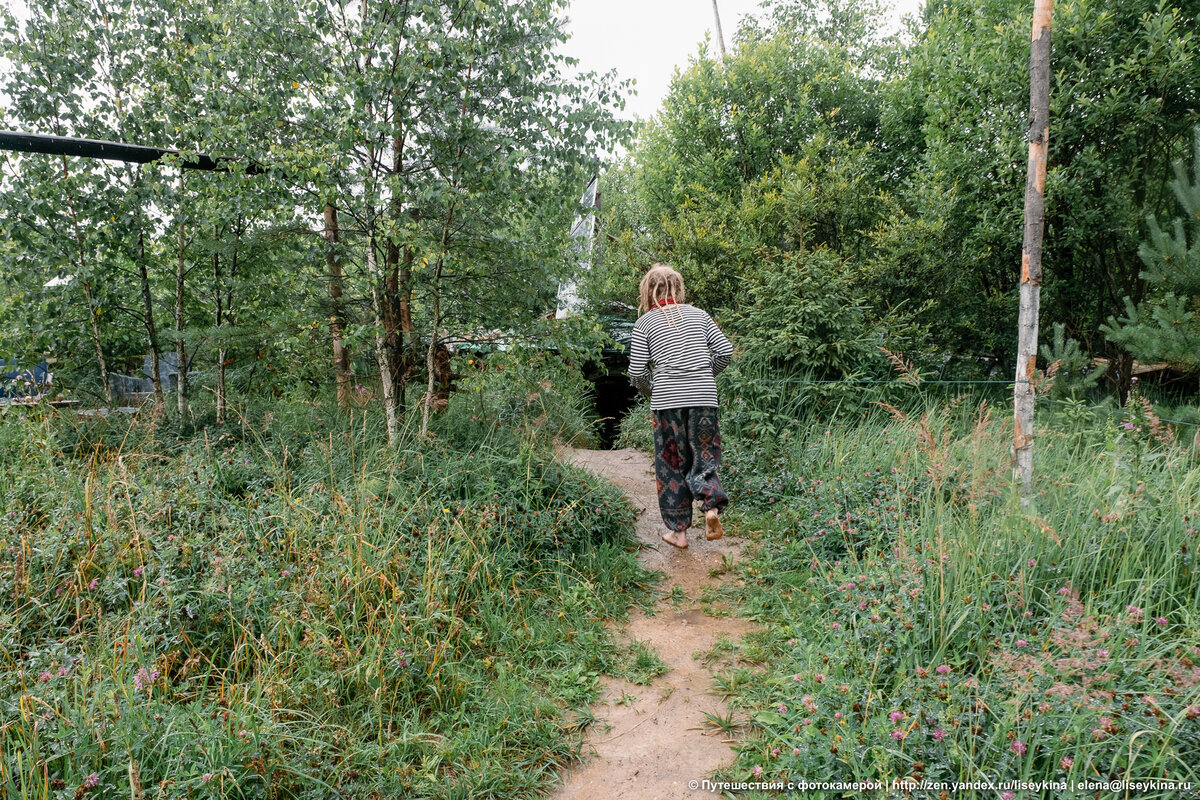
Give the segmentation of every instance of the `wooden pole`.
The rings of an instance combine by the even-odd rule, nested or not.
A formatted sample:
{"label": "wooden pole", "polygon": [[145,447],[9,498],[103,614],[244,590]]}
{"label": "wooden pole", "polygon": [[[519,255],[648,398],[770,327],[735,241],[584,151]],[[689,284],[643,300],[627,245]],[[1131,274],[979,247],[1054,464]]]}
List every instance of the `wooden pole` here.
{"label": "wooden pole", "polygon": [[1044,200],[1048,145],[1049,85],[1053,0],[1035,0],[1031,42],[1030,73],[1030,115],[1028,165],[1024,210],[1025,221],[1020,286],[1017,363],[1014,390],[1014,440],[1013,445],[1014,477],[1020,484],[1022,506],[1028,506],[1032,498],[1034,391],[1038,334],[1038,321],[1042,275],[1041,261],[1045,211]]}
{"label": "wooden pole", "polygon": [[725,47],[719,13],[717,0],[712,0],[716,27],[716,31],[717,39],[721,54],[723,60],[725,56]]}

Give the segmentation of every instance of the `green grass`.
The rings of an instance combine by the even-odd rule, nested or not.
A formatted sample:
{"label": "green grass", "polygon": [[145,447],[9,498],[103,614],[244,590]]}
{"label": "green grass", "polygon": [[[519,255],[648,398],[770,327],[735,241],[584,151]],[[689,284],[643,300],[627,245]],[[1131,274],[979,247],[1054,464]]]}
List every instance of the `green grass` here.
{"label": "green grass", "polygon": [[220,428],[120,420],[88,422],[75,429],[61,419],[11,414],[0,418],[0,496],[4,511],[0,550],[0,795],[16,798],[116,797],[372,797],[456,798],[533,796],[550,783],[556,765],[577,755],[599,675],[610,670],[644,679],[660,668],[642,647],[625,653],[610,640],[604,621],[623,615],[630,602],[650,602],[649,577],[635,562],[631,507],[616,488],[553,459],[548,435],[518,436],[466,407],[444,415],[437,437],[420,443],[409,430],[394,449],[383,446],[380,420],[360,410],[344,414],[318,404],[283,403]]}
{"label": "green grass", "polygon": [[[915,775],[928,781],[1016,781],[1167,778],[1200,786],[1200,585],[1195,554],[1200,544],[1200,466],[1195,455],[1136,405],[1124,417],[1076,410],[1058,415],[1039,411],[1035,461],[1037,497],[1026,512],[1013,492],[1008,453],[1012,424],[1007,414],[961,399],[915,412],[873,410],[824,422],[809,419],[756,438],[751,427],[727,441],[724,479],[737,511],[730,524],[753,537],[753,556],[739,567],[742,587],[731,582],[725,593],[765,629],[747,643],[740,658],[760,663],[758,671],[726,675],[720,683],[754,724],[727,779],[800,780],[893,780]],[[1183,793],[1165,789],[1138,796],[1177,797]],[[954,796],[995,798],[1000,793],[983,791]],[[1047,789],[1040,796],[1077,796]]]}

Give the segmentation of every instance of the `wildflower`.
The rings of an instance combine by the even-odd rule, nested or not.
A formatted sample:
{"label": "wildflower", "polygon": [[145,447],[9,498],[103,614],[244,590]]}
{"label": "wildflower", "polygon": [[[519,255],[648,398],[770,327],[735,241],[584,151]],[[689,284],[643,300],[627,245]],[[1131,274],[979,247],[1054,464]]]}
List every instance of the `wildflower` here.
{"label": "wildflower", "polygon": [[946,732],[942,729],[938,728],[933,731],[931,735],[934,740],[939,741],[943,741],[946,736]]}
{"label": "wildflower", "polygon": [[57,673],[59,677],[66,677],[70,671],[68,667],[64,665],[58,668]]}
{"label": "wildflower", "polygon": [[280,573],[283,578],[287,578],[291,576],[291,571],[289,570],[284,570]]}
{"label": "wildflower", "polygon": [[787,642],[788,647],[795,646],[796,642],[796,638],[788,638]]}
{"label": "wildflower", "polygon": [[801,674],[798,673],[793,676],[793,681],[796,682],[801,682],[802,678]]}
{"label": "wildflower", "polygon": [[1001,793],[1001,800],[1015,800],[1015,793],[1011,791],[1005,791]]}
{"label": "wildflower", "polygon": [[1020,755],[1024,755],[1027,751],[1027,746],[1024,742],[1017,740],[1011,744],[1011,748],[1016,754]]}
{"label": "wildflower", "polygon": [[1047,713],[1052,710],[1051,704],[1043,700],[1038,706],[1038,711],[1041,713]]}
{"label": "wildflower", "polygon": [[1036,565],[1036,560],[1032,558],[1031,558],[1027,560],[1028,567],[1032,567]]}
{"label": "wildflower", "polygon": [[776,709],[779,714],[787,714],[788,708],[784,703],[778,704]]}
{"label": "wildflower", "polygon": [[1017,639],[1015,643],[1017,647],[1025,647],[1028,645],[1028,641],[1023,639]]}
{"label": "wildflower", "polygon": [[836,712],[833,716],[835,720],[841,720],[843,716],[842,712],[838,711],[840,712]]}
{"label": "wildflower", "polygon": [[762,767],[759,765],[755,765],[753,769],[753,774],[756,779],[762,778],[763,771]]}
{"label": "wildflower", "polygon": [[831,629],[835,631],[837,631],[841,629],[841,627],[840,623],[836,622],[835,622],[831,624]]}
{"label": "wildflower", "polygon": [[145,690],[147,686],[159,679],[161,673],[156,669],[147,670],[144,666],[138,670],[133,679],[136,690]]}
{"label": "wildflower", "polygon": [[889,715],[889,719],[894,723],[899,723],[904,717],[904,713],[898,710],[894,710]]}
{"label": "wildflower", "polygon": [[141,577],[143,574],[143,568],[139,566],[133,570],[133,575],[136,577]]}
{"label": "wildflower", "polygon": [[40,681],[45,682],[50,681],[53,677],[51,673],[47,671],[41,672],[39,677]]}
{"label": "wildflower", "polygon": [[1074,763],[1074,758],[1067,756],[1062,757],[1059,763],[1061,769],[1065,771],[1070,770]]}
{"label": "wildflower", "polygon": [[921,678],[927,677],[929,673],[928,669],[921,667],[917,667],[915,671],[917,676]]}
{"label": "wildflower", "polygon": [[1193,720],[1200,717],[1200,705],[1192,705],[1187,707],[1185,713],[1186,719]]}
{"label": "wildflower", "polygon": [[814,676],[814,680],[819,684],[823,684],[825,681],[825,675],[822,673],[818,673]]}
{"label": "wildflower", "polygon": [[1093,739],[1098,740],[1104,739],[1107,734],[1102,728],[1097,727],[1093,728],[1092,735]]}
{"label": "wildflower", "polygon": [[780,751],[781,752],[779,748],[773,748],[771,752],[771,757],[776,758],[780,755]]}
{"label": "wildflower", "polygon": [[944,665],[939,665],[936,669],[937,674],[947,674],[951,672],[952,668],[948,665],[942,664]]}
{"label": "wildflower", "polygon": [[801,752],[798,748],[793,748],[792,753],[793,756],[798,756],[802,753]]}
{"label": "wildflower", "polygon": [[1135,426],[1131,423],[1125,423],[1123,426],[1124,429],[1129,430],[1133,430]]}
{"label": "wildflower", "polygon": [[99,782],[99,778],[98,774],[93,772],[86,777],[83,783],[83,786],[89,788],[93,788],[97,786]]}
{"label": "wildflower", "polygon": [[1064,596],[1069,595],[1070,591],[1069,587],[1065,586],[1060,588],[1058,592],[1060,596]]}
{"label": "wildflower", "polygon": [[165,577],[160,577],[156,582],[158,586],[163,587],[167,585],[167,581]]}
{"label": "wildflower", "polygon": [[201,777],[201,782],[204,783],[210,782],[214,777],[213,773],[204,773]]}
{"label": "wildflower", "polygon": [[1027,618],[1032,617],[1033,613],[1034,612],[1030,611],[1027,610],[1023,612],[1022,617]]}
{"label": "wildflower", "polygon": [[892,731],[891,736],[894,740],[899,741],[903,741],[906,735],[902,729],[898,728]]}
{"label": "wildflower", "polygon": [[98,579],[92,579],[87,587],[91,590],[95,590],[98,586]]}
{"label": "wildflower", "polygon": [[982,605],[982,609],[985,613],[986,612],[991,610],[991,605],[987,603],[983,603]]}
{"label": "wildflower", "polygon": [[1125,609],[1129,616],[1131,622],[1138,622],[1142,620],[1144,616],[1144,610],[1134,605],[1128,605]]}
{"label": "wildflower", "polygon": [[1156,624],[1160,626],[1164,626],[1168,624],[1168,618],[1160,616],[1155,619]]}

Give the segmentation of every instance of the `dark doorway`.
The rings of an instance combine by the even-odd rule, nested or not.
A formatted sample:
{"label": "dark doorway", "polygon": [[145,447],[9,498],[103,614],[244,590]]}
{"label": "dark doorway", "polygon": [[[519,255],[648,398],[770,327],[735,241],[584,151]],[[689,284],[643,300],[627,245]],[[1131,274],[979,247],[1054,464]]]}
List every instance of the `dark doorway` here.
{"label": "dark doorway", "polygon": [[613,449],[619,437],[621,421],[634,405],[637,395],[629,380],[627,373],[628,358],[625,352],[605,352],[600,366],[592,368],[587,377],[593,386],[594,406],[598,417],[597,430],[600,449]]}

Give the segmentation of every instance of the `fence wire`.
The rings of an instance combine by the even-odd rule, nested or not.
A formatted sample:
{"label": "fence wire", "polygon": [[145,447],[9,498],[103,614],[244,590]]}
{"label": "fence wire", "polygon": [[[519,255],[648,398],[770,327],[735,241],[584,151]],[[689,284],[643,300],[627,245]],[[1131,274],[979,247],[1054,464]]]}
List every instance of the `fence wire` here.
{"label": "fence wire", "polygon": [[[985,385],[1014,387],[1019,384],[1028,384],[1029,380],[1000,380],[996,379],[976,380],[950,380],[924,379],[915,382],[891,379],[808,379],[793,378],[765,379],[759,378],[755,382],[773,384],[812,385],[880,385],[892,387],[918,388],[927,385]],[[1124,416],[1127,411],[1101,406],[1085,406],[1075,403],[1047,398],[1038,398],[1037,403],[1061,405],[1069,408],[1103,413],[1114,416]],[[1160,422],[1190,428],[1200,428],[1200,423],[1160,418]]]}

